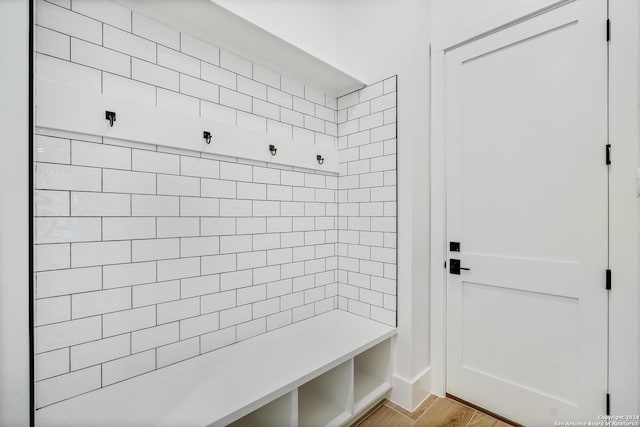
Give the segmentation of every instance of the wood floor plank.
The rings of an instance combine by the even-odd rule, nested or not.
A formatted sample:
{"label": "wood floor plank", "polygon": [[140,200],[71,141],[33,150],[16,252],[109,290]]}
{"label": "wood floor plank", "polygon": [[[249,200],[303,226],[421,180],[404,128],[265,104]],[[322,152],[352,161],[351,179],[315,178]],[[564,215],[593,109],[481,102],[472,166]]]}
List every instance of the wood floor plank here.
{"label": "wood floor plank", "polygon": [[414,412],[410,412],[403,408],[397,405],[390,401],[385,402],[385,405],[398,412],[410,418],[415,421],[429,408],[429,406],[439,398],[432,394],[427,397],[418,407]]}
{"label": "wood floor plank", "polygon": [[374,413],[382,406],[387,402],[387,399],[383,399],[362,415],[355,421],[349,426],[351,427],[355,427],[360,425],[360,424]]}
{"label": "wood floor plank", "polygon": [[511,427],[510,425],[492,417],[488,415],[478,412],[477,411],[467,426],[470,427]]}
{"label": "wood floor plank", "polygon": [[358,427],[409,427],[413,425],[413,420],[403,415],[384,405],[382,405],[372,414],[358,425]]}
{"label": "wood floor plank", "polygon": [[467,425],[476,411],[470,408],[457,403],[449,399],[438,399],[430,405],[430,406],[414,424],[415,427],[463,427]]}
{"label": "wood floor plank", "polygon": [[441,399],[434,395],[430,395],[414,412],[410,412],[392,402],[385,399],[376,405],[353,424],[352,427],[438,427],[442,426],[451,427],[510,427],[510,425],[481,412],[448,398]]}

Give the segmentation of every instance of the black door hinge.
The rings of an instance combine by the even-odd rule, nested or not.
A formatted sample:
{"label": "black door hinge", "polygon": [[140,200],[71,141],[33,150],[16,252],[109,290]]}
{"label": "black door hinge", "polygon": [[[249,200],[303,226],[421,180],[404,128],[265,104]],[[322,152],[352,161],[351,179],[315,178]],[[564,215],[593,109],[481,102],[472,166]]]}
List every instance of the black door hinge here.
{"label": "black door hinge", "polygon": [[608,43],[611,39],[611,24],[610,19],[607,19],[606,22],[606,40]]}
{"label": "black door hinge", "polygon": [[610,410],[610,395],[608,392],[606,395],[606,415],[611,415]]}
{"label": "black door hinge", "polygon": [[612,278],[612,274],[610,269],[607,269],[606,272],[606,290],[611,290],[611,286],[612,286],[611,282]]}
{"label": "black door hinge", "polygon": [[611,144],[606,144],[605,149],[606,165],[610,165],[611,163]]}

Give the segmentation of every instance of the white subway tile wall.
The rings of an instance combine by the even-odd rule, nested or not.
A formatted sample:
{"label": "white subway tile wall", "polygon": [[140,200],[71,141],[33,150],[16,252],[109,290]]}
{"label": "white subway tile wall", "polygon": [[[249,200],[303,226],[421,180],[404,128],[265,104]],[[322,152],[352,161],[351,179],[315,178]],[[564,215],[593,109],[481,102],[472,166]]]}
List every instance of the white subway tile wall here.
{"label": "white subway tile wall", "polygon": [[[380,89],[368,89],[339,99],[149,19],[108,0],[63,3],[38,0],[36,17],[36,77],[205,118],[209,118],[307,143],[338,147],[343,158],[342,177],[305,170],[91,136],[36,129],[35,197],[36,231],[35,270],[36,404],[38,408],[127,379],[338,308],[395,326],[395,79],[379,83]],[[350,117],[352,107],[358,104],[361,92],[368,114]]]}
{"label": "white subway tile wall", "polygon": [[[337,283],[337,180],[308,171],[266,166],[237,159],[213,160],[200,158],[198,153],[180,154],[158,153],[153,146],[133,148],[46,136],[46,140],[60,142],[60,146],[81,147],[70,156],[50,156],[36,163],[37,182],[36,255],[36,358],[38,377],[38,407],[180,361],[336,307]],[[76,167],[75,163],[104,162],[90,167]],[[101,365],[96,378],[89,368]],[[157,359],[146,354],[157,351]]]}
{"label": "white subway tile wall", "polygon": [[319,89],[308,86],[269,70],[238,56],[159,23],[108,0],[79,1],[69,9],[50,1],[38,0],[36,19],[36,66],[38,78],[56,81],[87,90],[130,99],[189,115],[213,119],[250,129],[272,133],[284,138],[299,138],[306,142],[336,147],[336,100]]}
{"label": "white subway tile wall", "polygon": [[[36,333],[37,407],[42,407],[272,330],[337,307],[337,179],[316,176],[314,172],[189,152],[175,152],[150,145],[38,130],[36,138]],[[186,114],[211,118],[287,138],[303,135],[305,143],[336,143],[336,136],[324,132],[336,126],[335,99],[309,87],[313,102],[304,99],[305,85],[105,0],[62,5],[42,0],[37,3],[36,77],[133,100]],[[308,220],[305,230],[294,230],[293,218]],[[308,287],[293,287],[293,280],[308,282]],[[308,255],[294,260],[294,251]]]}
{"label": "white subway tile wall", "polygon": [[[337,283],[337,180],[308,171],[262,165],[237,159],[214,160],[201,158],[198,153],[180,154],[158,153],[153,146],[133,148],[46,136],[47,140],[58,140],[62,146],[83,147],[72,151],[70,166],[68,156],[52,156],[36,163],[36,173],[41,176],[36,185],[36,360],[38,376],[37,401],[39,407],[234,343],[336,307]],[[75,161],[83,163],[103,161],[103,165],[75,166]],[[88,369],[97,366],[97,377]]]}
{"label": "white subway tile wall", "polygon": [[396,254],[397,228],[396,205],[397,201],[396,178],[396,76],[338,98],[338,144],[340,160],[340,172],[338,183],[338,308],[394,326],[396,325]]}

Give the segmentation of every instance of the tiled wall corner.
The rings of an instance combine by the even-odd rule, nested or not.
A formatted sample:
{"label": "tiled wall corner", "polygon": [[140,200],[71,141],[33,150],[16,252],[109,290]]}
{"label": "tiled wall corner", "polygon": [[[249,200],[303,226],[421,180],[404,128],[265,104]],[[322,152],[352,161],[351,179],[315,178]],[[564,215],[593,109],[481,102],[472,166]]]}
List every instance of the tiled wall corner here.
{"label": "tiled wall corner", "polygon": [[339,308],[396,327],[397,260],[396,256],[397,226],[396,151],[397,146],[396,107],[396,76],[338,98],[338,143],[340,163],[340,174],[338,180],[338,304]]}
{"label": "tiled wall corner", "polygon": [[[336,175],[105,138],[37,129],[35,139],[35,299],[36,404],[38,408],[166,366],[337,308],[338,180]],[[96,93],[131,99],[180,113],[219,120],[306,143],[337,146],[337,100],[317,90],[135,13],[109,0],[75,1],[38,1],[36,12],[36,76]]]}

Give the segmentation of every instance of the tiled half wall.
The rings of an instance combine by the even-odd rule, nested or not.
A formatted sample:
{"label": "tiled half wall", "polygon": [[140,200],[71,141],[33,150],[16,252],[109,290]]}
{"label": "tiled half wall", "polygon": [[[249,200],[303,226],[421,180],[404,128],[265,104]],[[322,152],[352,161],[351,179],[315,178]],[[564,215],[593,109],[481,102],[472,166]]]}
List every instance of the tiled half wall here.
{"label": "tiled half wall", "polygon": [[396,179],[396,76],[338,98],[338,143],[340,163],[340,173],[338,179],[338,254],[339,308],[360,315],[391,325],[396,325],[396,250],[397,236],[396,213],[397,202]]}
{"label": "tiled half wall", "polygon": [[96,93],[131,99],[181,114],[203,117],[291,139],[298,143],[339,147],[342,172],[338,175],[113,139],[40,129],[35,129],[35,334],[36,404],[38,408],[113,384],[266,332],[338,308],[395,326],[395,77],[335,100],[318,88],[311,87],[104,0],[84,1],[40,1],[36,9],[36,76]]}

